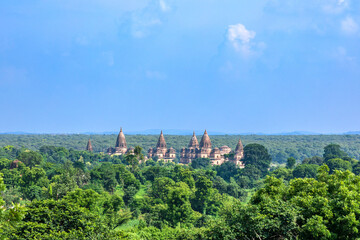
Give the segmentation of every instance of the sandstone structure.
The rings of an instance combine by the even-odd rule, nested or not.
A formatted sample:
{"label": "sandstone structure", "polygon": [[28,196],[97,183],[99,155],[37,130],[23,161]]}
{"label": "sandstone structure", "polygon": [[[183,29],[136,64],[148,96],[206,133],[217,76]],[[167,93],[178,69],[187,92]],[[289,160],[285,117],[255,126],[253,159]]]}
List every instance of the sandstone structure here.
{"label": "sandstone structure", "polygon": [[162,159],[166,162],[168,162],[173,161],[176,157],[176,151],[171,146],[168,150],[167,146],[162,130],[155,148],[150,148],[148,151],[148,158],[152,158],[157,157],[159,160]]}
{"label": "sandstone structure", "polygon": [[243,157],[243,145],[240,139],[236,147],[235,152],[232,152],[228,146],[222,146],[220,149],[216,147],[212,149],[212,144],[209,136],[206,129],[199,144],[196,136],[194,132],[192,137],[187,148],[182,148],[180,154],[180,163],[184,164],[188,164],[192,162],[192,160],[199,158],[209,158],[212,165],[220,165],[226,161],[231,161],[240,167],[244,167],[241,160]]}
{"label": "sandstone structure", "polygon": [[117,138],[115,148],[111,148],[113,147],[108,148],[107,153],[110,155],[121,155],[130,154],[134,154],[134,148],[127,148],[127,145],[124,133],[123,132],[121,127]]}
{"label": "sandstone structure", "polygon": [[91,141],[89,138],[86,148],[86,150],[90,152],[93,152],[93,148],[91,142]]}

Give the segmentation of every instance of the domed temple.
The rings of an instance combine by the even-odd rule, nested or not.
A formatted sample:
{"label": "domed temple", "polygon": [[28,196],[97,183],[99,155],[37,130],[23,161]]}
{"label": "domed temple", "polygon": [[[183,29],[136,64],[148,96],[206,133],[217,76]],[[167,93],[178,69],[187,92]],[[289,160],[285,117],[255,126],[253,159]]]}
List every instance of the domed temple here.
{"label": "domed temple", "polygon": [[133,154],[134,150],[132,147],[128,149],[124,133],[123,132],[121,127],[117,138],[115,148],[114,148],[111,147],[107,149],[107,153],[110,155],[120,155],[129,154]]}
{"label": "domed temple", "polygon": [[165,162],[174,161],[172,160],[176,158],[176,153],[175,149],[171,147],[168,150],[167,146],[162,130],[155,148],[150,148],[148,151],[148,158],[152,158],[156,157],[159,159],[163,159]]}
{"label": "domed temple", "polygon": [[226,161],[231,161],[235,163],[238,167],[244,167],[244,166],[241,160],[243,157],[243,147],[242,143],[240,139],[236,147],[235,152],[232,152],[230,147],[226,146],[222,146],[220,149],[216,147],[212,148],[211,141],[206,129],[199,144],[196,136],[194,131],[192,137],[189,143],[188,148],[182,148],[180,154],[180,163],[187,164],[191,163],[193,159],[202,158],[209,158],[212,165],[220,165]]}

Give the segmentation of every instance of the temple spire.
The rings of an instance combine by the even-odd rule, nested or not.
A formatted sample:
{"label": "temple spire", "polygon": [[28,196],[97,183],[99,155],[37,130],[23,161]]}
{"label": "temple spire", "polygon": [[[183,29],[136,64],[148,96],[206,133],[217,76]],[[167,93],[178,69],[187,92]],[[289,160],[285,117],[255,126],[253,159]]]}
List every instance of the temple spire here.
{"label": "temple spire", "polygon": [[87,145],[86,150],[90,152],[93,152],[93,149],[90,138],[89,139]]}
{"label": "temple spire", "polygon": [[190,141],[188,146],[189,148],[193,147],[194,148],[198,148],[199,146],[199,144],[195,134],[195,131],[193,131],[193,135]]}
{"label": "temple spire", "polygon": [[166,144],[165,140],[162,129],[161,132],[160,136],[158,140],[157,146],[155,147],[160,148],[165,148],[167,147]]}
{"label": "temple spire", "polygon": [[236,147],[235,152],[242,152],[243,150],[243,145],[241,140],[240,138]]}
{"label": "temple spire", "polygon": [[118,148],[127,148],[127,145],[124,133],[123,132],[121,127],[120,130],[120,131],[117,138],[116,145],[115,147]]}
{"label": "temple spire", "polygon": [[203,135],[201,140],[200,143],[200,148],[211,148],[212,145],[211,142],[210,138],[207,133],[207,130],[205,129],[204,135]]}

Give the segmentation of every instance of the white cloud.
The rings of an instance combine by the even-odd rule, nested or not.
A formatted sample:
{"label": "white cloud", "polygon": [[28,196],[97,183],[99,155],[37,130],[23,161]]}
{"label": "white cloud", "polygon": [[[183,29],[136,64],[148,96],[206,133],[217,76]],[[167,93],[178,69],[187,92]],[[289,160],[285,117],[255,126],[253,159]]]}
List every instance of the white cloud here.
{"label": "white cloud", "polygon": [[159,4],[162,11],[165,12],[172,10],[171,9],[169,5],[164,1],[166,0],[159,0]]}
{"label": "white cloud", "polygon": [[235,50],[240,52],[245,56],[250,56],[252,52],[251,47],[252,45],[251,40],[255,38],[256,34],[256,32],[249,30],[247,30],[245,26],[242,24],[237,24],[235,25],[229,25],[228,30],[228,39],[232,45],[235,49]]}
{"label": "white cloud", "polygon": [[339,46],[335,51],[333,55],[333,56],[337,61],[349,63],[356,63],[356,58],[352,56],[350,56],[346,48],[342,46]]}
{"label": "white cloud", "polygon": [[344,33],[349,34],[355,34],[358,30],[359,29],[358,25],[352,18],[348,16],[343,20],[341,22],[341,28]]}
{"label": "white cloud", "polygon": [[120,21],[122,29],[128,33],[129,33],[135,38],[144,38],[157,32],[161,27],[167,20],[167,16],[170,10],[171,10],[170,6],[167,1],[163,0],[150,0],[147,6],[143,8],[136,11],[130,12],[124,15]]}
{"label": "white cloud", "polygon": [[329,0],[326,5],[323,6],[324,13],[325,12],[331,14],[337,14],[342,13],[347,7],[348,9],[349,4],[349,0]]}

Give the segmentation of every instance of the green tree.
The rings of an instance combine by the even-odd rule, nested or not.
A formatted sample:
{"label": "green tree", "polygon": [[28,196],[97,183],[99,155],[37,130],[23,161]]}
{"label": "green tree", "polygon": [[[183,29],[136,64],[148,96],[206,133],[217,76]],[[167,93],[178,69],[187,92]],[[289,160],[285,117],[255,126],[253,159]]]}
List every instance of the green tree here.
{"label": "green tree", "polygon": [[88,239],[95,234],[101,234],[103,239],[108,231],[105,225],[103,225],[99,216],[90,212],[90,211],[71,202],[64,200],[54,201],[56,200],[45,200],[43,201],[34,201],[27,205],[27,211],[24,219],[20,227],[18,227],[15,235],[15,239],[62,239],[59,237],[53,237],[56,236],[77,232],[80,236],[75,239]]}
{"label": "green tree", "polygon": [[212,184],[211,180],[206,177],[201,176],[196,182],[195,184],[196,188],[195,193],[195,197],[193,201],[193,205],[195,210],[200,212],[204,214],[206,214],[207,207],[210,200],[210,197],[213,189],[212,188],[213,182]]}
{"label": "green tree", "polygon": [[202,169],[209,168],[211,165],[210,159],[208,158],[199,158],[192,160],[191,165],[192,168],[197,169]]}
{"label": "green tree", "polygon": [[347,170],[351,171],[352,169],[351,163],[347,161],[343,160],[339,158],[335,158],[327,161],[327,164],[330,170],[330,173],[332,173],[336,170],[346,171]]}
{"label": "green tree", "polygon": [[31,170],[28,166],[22,171],[22,175],[20,180],[19,183],[21,187],[21,190],[25,197],[27,199],[31,200],[36,199],[40,199],[42,198],[43,188],[47,188],[49,184],[49,181],[46,177],[46,173],[43,168],[33,167]]}
{"label": "green tree", "polygon": [[[21,206],[18,204],[14,204],[10,207],[6,207],[5,202],[0,194],[0,238],[2,239],[6,239],[10,238],[11,235],[18,226],[25,214],[25,208]],[[2,175],[0,172],[0,193],[2,193],[6,191],[6,187],[3,181]]]}
{"label": "green tree", "polygon": [[316,156],[314,156],[310,158],[305,158],[302,162],[302,164],[315,164],[320,166],[321,165],[324,163],[324,158],[322,157]]}
{"label": "green tree", "polygon": [[149,194],[151,197],[161,199],[161,200],[166,202],[170,189],[175,186],[175,182],[171,179],[166,177],[159,177],[161,178],[156,178],[152,183],[150,194]]}
{"label": "green tree", "polygon": [[217,174],[225,180],[228,181],[230,181],[230,178],[235,176],[238,172],[238,169],[235,163],[228,161],[225,162],[219,166],[216,167]]}
{"label": "green tree", "polygon": [[97,181],[101,182],[106,191],[113,192],[114,192],[115,188],[118,183],[117,178],[116,180],[117,172],[120,169],[116,166],[115,168],[112,163],[102,163],[100,166],[92,170],[90,173],[91,178],[92,182],[97,182]]}
{"label": "green tree", "polygon": [[81,207],[85,208],[91,211],[92,212],[97,212],[100,210],[99,207],[99,202],[101,198],[100,194],[96,193],[95,191],[91,189],[85,190],[79,189],[75,190],[67,193],[67,194],[63,199],[68,202],[74,203]]}
{"label": "green tree", "polygon": [[318,170],[319,166],[314,164],[303,164],[296,166],[294,170],[293,171],[293,177],[296,178],[315,178]]}
{"label": "green tree", "polygon": [[213,182],[213,187],[216,189],[222,194],[227,192],[227,188],[228,184],[224,179],[219,176],[217,176],[212,180]]}
{"label": "green tree", "polygon": [[60,199],[66,195],[68,193],[74,190],[78,187],[75,180],[70,174],[69,172],[66,172],[60,175],[57,175],[52,178],[51,189],[52,187],[52,197],[55,199]]}
{"label": "green tree", "polygon": [[246,167],[247,164],[255,166],[256,168],[260,170],[262,174],[263,174],[267,173],[270,166],[271,161],[271,157],[268,152],[266,148],[262,145],[258,144],[249,144],[244,147],[244,156],[243,161]]}
{"label": "green tree", "polygon": [[264,187],[258,190],[247,205],[233,204],[226,206],[222,215],[229,227],[226,232],[235,234],[234,239],[356,239],[360,237],[359,227],[360,217],[360,194],[359,187],[360,177],[355,175],[349,171],[343,171],[335,170],[333,174],[329,174],[329,169],[325,164],[318,169],[317,179],[311,178],[296,178],[291,180],[289,184],[285,184],[282,179],[278,179],[274,177],[267,177],[264,183]]}
{"label": "green tree", "polygon": [[5,158],[1,158],[0,161],[0,170],[4,169],[8,169],[10,168],[11,160],[9,160]]}
{"label": "green tree", "polygon": [[131,172],[135,172],[139,164],[139,163],[144,161],[144,155],[142,153],[142,148],[140,146],[136,146],[134,150],[134,154],[127,154],[125,157],[126,162],[131,166]]}
{"label": "green tree", "polygon": [[178,182],[175,187],[171,188],[169,193],[167,202],[168,208],[166,211],[166,218],[171,225],[175,226],[179,223],[189,223],[193,215],[193,211],[189,200],[191,193],[191,191],[189,187],[186,183],[182,182]]}
{"label": "green tree", "polygon": [[226,193],[236,198],[242,198],[242,199],[247,196],[246,192],[242,190],[235,180],[233,179],[235,178],[230,178],[230,183],[228,184]]}
{"label": "green tree", "polygon": [[130,186],[124,189],[124,194],[123,199],[126,205],[130,205],[132,202],[134,198],[134,197],[138,191],[138,189],[133,186]]}
{"label": "green tree", "polygon": [[323,157],[324,157],[326,163],[329,159],[338,158],[342,158],[347,157],[347,154],[343,151],[341,149],[340,145],[336,144],[328,144],[324,149],[324,153]]}
{"label": "green tree", "polygon": [[195,187],[195,181],[193,177],[193,173],[189,168],[185,168],[181,166],[177,165],[176,165],[173,172],[173,179],[177,182],[183,182],[187,184],[191,189]]}
{"label": "green tree", "polygon": [[291,157],[287,159],[287,163],[286,167],[290,169],[294,168],[296,163],[296,159],[292,157]]}
{"label": "green tree", "polygon": [[37,152],[31,151],[24,151],[19,155],[18,159],[25,164],[25,165],[30,167],[31,168],[41,164],[43,162],[43,158],[42,155]]}
{"label": "green tree", "polygon": [[287,181],[289,181],[293,176],[293,170],[288,168],[280,167],[278,168],[272,172],[271,171],[271,175],[276,177],[277,178],[281,178]]}

